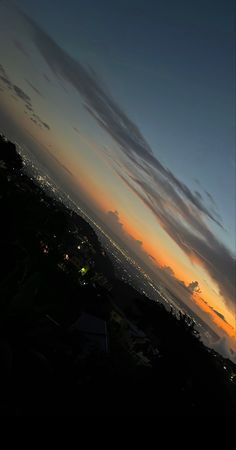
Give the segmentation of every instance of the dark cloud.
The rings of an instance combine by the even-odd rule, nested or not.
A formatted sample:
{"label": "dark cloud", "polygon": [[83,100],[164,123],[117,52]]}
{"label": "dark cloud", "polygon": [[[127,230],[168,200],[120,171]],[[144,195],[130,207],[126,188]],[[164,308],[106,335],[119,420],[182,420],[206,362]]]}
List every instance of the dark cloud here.
{"label": "dark cloud", "polygon": [[[30,115],[30,119],[35,125],[39,126],[39,128],[43,129],[43,128],[49,131],[50,130],[50,126],[44,121],[35,113],[34,107],[33,107],[31,98],[23,89],[18,86],[13,84],[10,79],[6,72],[6,71],[2,65],[0,65],[0,79],[13,93],[12,97],[16,100],[19,100],[23,102],[26,109],[24,112],[25,114]],[[31,87],[33,89],[40,95],[41,95],[39,91],[27,80],[26,79],[27,82]]]}
{"label": "dark cloud", "polygon": [[198,281],[193,281],[187,285],[182,281],[177,279],[173,270],[170,266],[164,266],[159,269],[162,273],[163,273],[168,276],[168,278],[172,281],[174,281],[180,285],[187,291],[192,295],[194,292],[201,293],[201,292]]}
{"label": "dark cloud", "polygon": [[208,198],[214,207],[216,207],[216,204],[214,199],[211,194],[207,191],[205,189],[205,193]]}
{"label": "dark cloud", "polygon": [[223,321],[227,323],[227,322],[223,314],[222,314],[218,311],[216,309],[212,308],[212,309],[215,313],[216,315],[217,313],[218,317],[220,317]]}
{"label": "dark cloud", "polygon": [[6,76],[6,72],[3,66],[0,64],[0,74],[4,76]]}
{"label": "dark cloud", "polygon": [[17,39],[13,39],[13,42],[15,46],[18,50],[20,52],[27,58],[30,59],[30,55],[29,54],[26,50],[22,43]]}
{"label": "dark cloud", "polygon": [[194,292],[201,293],[201,290],[200,290],[198,281],[192,281],[187,287],[188,290],[193,294]]}
{"label": "dark cloud", "polygon": [[38,123],[36,119],[32,117],[29,119],[36,125],[38,125]]}
{"label": "dark cloud", "polygon": [[0,63],[0,80],[5,86],[6,87],[11,90],[12,88],[12,84],[3,66]]}
{"label": "dark cloud", "polygon": [[206,305],[220,318],[226,323],[228,324],[228,322],[226,320],[224,315],[218,311],[207,302],[203,300]]}
{"label": "dark cloud", "polygon": [[32,108],[31,98],[19,87],[15,85],[13,85],[13,89],[15,93],[16,96],[20,99],[27,105],[31,106]]}
{"label": "dark cloud", "polygon": [[44,77],[48,83],[51,83],[51,81],[49,77],[45,74],[43,74]]}
{"label": "dark cloud", "polygon": [[25,105],[26,109],[30,112],[34,112],[33,111],[32,105],[26,104]]}
{"label": "dark cloud", "polygon": [[149,254],[148,253],[148,257],[153,261],[154,261],[155,265],[157,262],[157,261],[155,257],[153,255]]}
{"label": "dark cloud", "polygon": [[1,75],[0,74],[0,79],[2,83],[4,83],[5,86],[9,89],[13,88],[12,87],[11,84],[8,79]]}
{"label": "dark cloud", "polygon": [[143,243],[141,240],[137,239],[134,238],[125,231],[122,223],[119,216],[119,212],[116,210],[114,211],[108,211],[106,214],[105,222],[116,235],[117,236],[122,239],[122,241],[126,243],[127,246],[135,252],[135,254],[139,256],[142,255],[142,258],[147,259],[148,257],[144,251],[142,247]]}
{"label": "dark cloud", "polygon": [[5,84],[5,86],[9,88],[14,94],[13,98],[16,98],[22,100],[25,104],[26,107],[27,105],[27,109],[32,108],[31,98],[30,98],[28,94],[27,94],[18,86],[13,84],[10,79],[6,72],[6,71],[2,65],[0,65],[0,77],[1,81]]}
{"label": "dark cloud", "polygon": [[175,276],[174,272],[172,268],[168,266],[163,266],[161,270],[170,277],[175,277]]}
{"label": "dark cloud", "polygon": [[123,233],[123,225],[120,221],[119,214],[117,210],[113,211],[108,211],[107,214],[107,220],[108,224],[112,229],[114,231],[120,233],[120,232]]}
{"label": "dark cloud", "polygon": [[[25,16],[32,38],[37,48],[58,80],[64,80],[72,85],[84,99],[84,104],[87,110],[101,127],[110,135],[119,146],[123,156],[123,170],[117,172],[121,178],[153,213],[166,232],[187,255],[194,261],[202,265],[216,282],[228,306],[232,309],[235,305],[235,259],[229,251],[215,236],[211,231],[207,223],[210,219],[223,228],[222,224],[218,216],[204,202],[200,193],[193,192],[154,156],[152,150],[139,129],[120,107],[106,89],[102,86],[94,72],[86,68],[68,54],[33,21]],[[122,226],[116,220],[116,227]],[[115,216],[110,215],[115,224]]]}
{"label": "dark cloud", "polygon": [[40,128],[44,128],[48,130],[50,130],[50,126],[48,124],[41,120],[41,119],[38,115],[33,112],[32,116],[34,120],[33,120],[35,124],[37,124]]}
{"label": "dark cloud", "polygon": [[30,81],[26,79],[27,84],[31,87],[31,89],[41,97],[43,98],[43,96],[41,92],[40,93],[39,89],[36,88]]}
{"label": "dark cloud", "polygon": [[199,198],[200,201],[202,201],[202,195],[197,191],[195,191],[195,195]]}
{"label": "dark cloud", "polygon": [[72,172],[68,169],[69,168],[64,165],[65,164],[60,163],[60,165],[69,175],[73,177],[74,176]]}
{"label": "dark cloud", "polygon": [[15,99],[19,99],[23,101],[28,110],[32,110],[32,106],[31,99],[28,94],[27,94],[18,86],[13,84],[10,79],[6,71],[2,65],[0,65],[0,79],[2,82],[7,88],[13,92],[13,93],[12,97]]}
{"label": "dark cloud", "polygon": [[42,121],[41,122],[44,128],[47,128],[45,129],[50,130],[51,128],[50,127],[46,122]]}

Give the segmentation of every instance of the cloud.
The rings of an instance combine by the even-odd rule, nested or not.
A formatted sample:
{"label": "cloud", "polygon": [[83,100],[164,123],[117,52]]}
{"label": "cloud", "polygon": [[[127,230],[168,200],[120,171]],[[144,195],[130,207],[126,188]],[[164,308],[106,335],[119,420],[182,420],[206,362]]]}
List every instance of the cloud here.
{"label": "cloud", "polygon": [[165,266],[161,268],[162,272],[163,272],[169,276],[170,277],[175,277],[175,276],[174,272],[172,268],[168,266]]}
{"label": "cloud", "polygon": [[18,50],[20,52],[27,58],[30,59],[29,53],[26,50],[22,43],[17,39],[13,39],[13,42],[15,46]]}
{"label": "cloud", "polygon": [[137,239],[136,239],[128,233],[126,231],[124,228],[123,224],[120,219],[119,214],[120,213],[116,210],[114,211],[108,211],[105,215],[105,222],[111,230],[115,233],[117,237],[122,239],[122,240],[126,245],[131,250],[136,254],[136,256],[142,257],[142,259],[148,261],[149,256],[147,255],[142,246],[143,246],[143,242],[141,240]]}
{"label": "cloud", "polygon": [[41,128],[46,128],[44,129],[50,130],[50,126],[45,122],[42,120],[41,119],[38,115],[33,112],[32,117],[34,119],[33,122]]}
{"label": "cloud", "polygon": [[212,309],[215,313],[216,315],[217,313],[218,317],[220,317],[223,321],[227,323],[226,319],[225,319],[224,315],[217,311],[216,309],[212,308]]}
{"label": "cloud", "polygon": [[193,294],[194,292],[201,293],[201,290],[200,290],[198,281],[192,281],[187,287],[188,290]]}
{"label": "cloud", "polygon": [[36,88],[29,80],[25,79],[25,80],[27,83],[35,93],[36,93],[41,97],[43,98],[43,96],[41,92],[40,93],[39,89]]}
{"label": "cloud", "polygon": [[224,228],[217,214],[205,204],[199,192],[193,192],[166,167],[158,160],[137,126],[126,114],[100,82],[96,74],[92,70],[87,69],[65,51],[29,17],[23,15],[29,29],[33,42],[56,78],[70,83],[79,92],[83,99],[85,107],[100,127],[108,133],[118,145],[122,156],[123,170],[116,169],[119,176],[140,200],[146,205],[169,236],[193,262],[202,265],[218,286],[221,294],[224,298],[227,305],[232,311],[235,306],[235,258],[210,230],[209,222],[212,221],[220,227]]}
{"label": "cloud", "polygon": [[0,63],[0,79],[3,85],[4,84],[5,86],[6,87],[11,90],[12,88],[12,84],[3,66]]}
{"label": "cloud", "polygon": [[61,166],[70,176],[74,177],[74,174],[67,168],[69,167],[67,167],[63,164],[62,163],[60,164]]}
{"label": "cloud", "polygon": [[226,320],[224,315],[215,309],[215,308],[208,304],[208,302],[204,301],[209,308],[221,319],[226,323],[228,324],[227,320]]}
{"label": "cloud", "polygon": [[42,122],[43,127],[47,129],[48,130],[52,129],[50,127],[46,122],[42,121],[41,124]]}
{"label": "cloud", "polygon": [[148,253],[148,257],[153,261],[154,261],[155,264],[157,264],[157,260],[156,259],[153,255],[149,254]]}
{"label": "cloud", "polygon": [[5,71],[4,67],[0,64],[0,75],[7,77],[6,71]]}
{"label": "cloud", "polygon": [[19,86],[15,85],[11,82],[10,78],[7,73],[5,69],[1,64],[0,66],[0,79],[3,84],[6,87],[13,93],[13,97],[16,96],[16,98],[17,98],[23,101],[27,107],[28,108],[32,108],[31,97],[30,99],[29,95],[24,92]]}
{"label": "cloud", "polygon": [[195,191],[195,195],[199,198],[200,201],[202,201],[202,195],[197,191]]}
{"label": "cloud", "polygon": [[35,118],[31,117],[30,120],[37,125],[38,125],[37,120]]}
{"label": "cloud", "polygon": [[[49,131],[50,130],[50,126],[44,121],[43,121],[35,111],[32,102],[31,98],[22,88],[18,86],[13,84],[10,79],[6,72],[6,71],[2,65],[0,65],[0,79],[5,86],[11,91],[14,93],[13,98],[21,100],[24,104],[25,108],[26,108],[24,112],[30,116],[30,120],[37,126],[42,129],[43,128]],[[27,80],[26,80],[29,85],[41,95],[37,89]]]}
{"label": "cloud", "polygon": [[51,81],[49,77],[45,74],[43,74],[43,75],[45,79],[48,83],[51,83]]}
{"label": "cloud", "polygon": [[204,191],[206,195],[214,207],[216,207],[216,205],[215,201],[213,197],[209,192],[205,190],[206,191]]}
{"label": "cloud", "polygon": [[27,104],[25,105],[26,109],[30,112],[33,112],[33,109],[31,104]]}
{"label": "cloud", "polygon": [[27,105],[32,106],[31,102],[31,98],[19,87],[15,85],[13,85],[13,89],[16,96],[20,99]]}
{"label": "cloud", "polygon": [[123,229],[123,225],[120,221],[119,214],[117,210],[113,211],[108,211],[107,214],[106,218],[109,226],[111,227],[113,231],[118,232],[119,234],[124,232]]}
{"label": "cloud", "polygon": [[[193,281],[187,285],[182,281],[176,278],[175,274],[173,270],[170,266],[163,266],[158,270],[160,271],[170,279],[168,280],[172,282],[172,291],[173,289],[173,282],[175,282],[174,287],[174,291],[176,288],[176,283],[177,283],[183,288],[191,295],[195,292],[200,293],[202,293],[201,292],[198,281]],[[171,290],[171,285],[170,288]]]}

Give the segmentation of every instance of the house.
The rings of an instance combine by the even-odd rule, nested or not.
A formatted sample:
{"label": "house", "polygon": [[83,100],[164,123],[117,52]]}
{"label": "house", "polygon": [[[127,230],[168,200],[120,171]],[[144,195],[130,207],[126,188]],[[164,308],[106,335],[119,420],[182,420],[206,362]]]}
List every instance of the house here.
{"label": "house", "polygon": [[82,313],[78,320],[71,325],[69,331],[72,333],[78,333],[85,338],[85,347],[88,352],[94,350],[98,351],[102,353],[108,353],[109,349],[109,342],[107,329],[107,325],[106,321],[99,318],[93,315],[85,313]]}

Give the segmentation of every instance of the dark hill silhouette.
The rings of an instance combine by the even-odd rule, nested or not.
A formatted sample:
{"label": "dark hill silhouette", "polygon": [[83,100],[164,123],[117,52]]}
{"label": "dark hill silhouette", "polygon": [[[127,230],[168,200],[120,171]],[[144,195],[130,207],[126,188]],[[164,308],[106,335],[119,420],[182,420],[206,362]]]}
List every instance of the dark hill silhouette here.
{"label": "dark hill silhouette", "polygon": [[[14,145],[0,136],[0,249],[3,266],[0,275],[0,414],[5,415],[200,415],[233,415],[236,411],[236,395],[233,375],[236,371],[234,364],[204,347],[195,331],[193,322],[185,315],[177,318],[160,304],[149,300],[123,281],[116,279],[112,263],[103,250],[95,232],[87,222],[51,196],[25,174],[21,159]],[[75,326],[80,317],[85,317],[90,336]],[[104,331],[101,337],[98,331],[101,327],[92,328],[94,323],[101,324]]]}

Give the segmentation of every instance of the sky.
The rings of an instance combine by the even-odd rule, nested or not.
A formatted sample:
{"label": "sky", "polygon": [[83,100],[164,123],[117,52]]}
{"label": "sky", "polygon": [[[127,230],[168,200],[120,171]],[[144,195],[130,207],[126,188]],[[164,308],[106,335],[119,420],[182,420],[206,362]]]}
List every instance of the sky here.
{"label": "sky", "polygon": [[153,276],[177,294],[225,339],[230,338],[231,349],[236,340],[235,321],[236,300],[235,291],[236,224],[235,195],[236,191],[235,116],[235,1],[205,0],[127,1],[87,0],[48,1],[18,0],[12,2],[1,0],[0,5],[0,127],[53,168],[66,192],[72,189],[78,200],[82,199],[114,236],[123,242],[127,249],[149,268]]}

